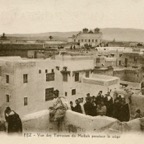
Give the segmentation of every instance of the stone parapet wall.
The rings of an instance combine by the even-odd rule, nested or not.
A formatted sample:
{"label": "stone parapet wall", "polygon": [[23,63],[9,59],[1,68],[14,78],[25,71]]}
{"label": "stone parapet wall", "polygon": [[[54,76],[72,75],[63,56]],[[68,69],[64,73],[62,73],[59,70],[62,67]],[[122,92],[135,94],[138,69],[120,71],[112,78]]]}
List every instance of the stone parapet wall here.
{"label": "stone parapet wall", "polygon": [[[143,121],[143,119],[138,119],[132,120],[128,122],[120,122],[117,120],[116,119],[104,116],[99,116],[93,117],[81,114],[68,110],[66,113],[65,119],[63,123],[62,133],[63,132],[113,132],[117,133],[130,132],[141,132],[141,121]],[[56,123],[50,123],[49,120],[49,112],[48,110],[44,110],[36,113],[30,114],[22,118],[23,124],[24,132],[48,132],[57,131]]]}

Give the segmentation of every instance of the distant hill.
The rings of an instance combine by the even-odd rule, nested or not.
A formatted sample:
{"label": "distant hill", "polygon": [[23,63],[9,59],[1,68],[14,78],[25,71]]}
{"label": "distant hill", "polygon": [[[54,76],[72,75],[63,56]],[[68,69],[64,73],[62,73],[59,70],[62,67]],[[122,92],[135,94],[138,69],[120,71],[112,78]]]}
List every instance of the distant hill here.
{"label": "distant hill", "polygon": [[117,41],[129,41],[140,42],[144,42],[144,30],[140,29],[130,29],[114,28],[106,28],[101,30],[103,33],[103,39],[107,40],[111,40],[115,39]]}
{"label": "distant hill", "polygon": [[[120,28],[103,28],[104,29],[101,29],[102,34],[103,32],[103,38],[104,40],[108,40],[110,41],[115,39],[117,41],[131,41],[140,42],[144,42],[144,30],[140,29],[136,29]],[[59,40],[64,40],[66,41],[68,37],[72,37],[71,36],[78,33],[78,31],[75,31],[71,32],[49,32],[45,33],[29,34],[6,34],[12,39],[17,39],[34,40],[48,40],[50,35],[53,36],[54,39]]]}

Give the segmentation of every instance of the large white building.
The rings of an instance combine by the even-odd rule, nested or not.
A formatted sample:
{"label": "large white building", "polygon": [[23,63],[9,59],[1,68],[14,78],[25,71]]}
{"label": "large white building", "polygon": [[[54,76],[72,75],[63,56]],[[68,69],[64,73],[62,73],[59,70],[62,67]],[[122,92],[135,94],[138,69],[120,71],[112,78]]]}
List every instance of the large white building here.
{"label": "large white building", "polygon": [[101,44],[102,40],[102,34],[101,32],[91,31],[91,30],[89,31],[84,29],[83,32],[78,33],[78,34],[68,38],[68,42],[72,42],[77,43],[81,46],[79,47],[82,47],[86,45],[93,46],[91,47],[99,46]]}
{"label": "large white building", "polygon": [[67,56],[63,57],[59,56],[54,60],[50,59],[22,59],[19,57],[6,57],[0,58],[0,112],[7,106],[11,106],[10,107],[15,110],[21,115],[23,115],[45,109],[51,106],[53,97],[53,90],[59,90],[60,94],[67,97],[68,101],[72,100],[73,101],[79,97],[85,97],[88,92],[93,95],[97,94],[99,90],[103,90],[105,93],[109,89],[113,89],[119,87],[119,80],[118,78],[96,75],[93,74],[94,62],[93,58],[89,57],[80,56],[74,57]]}

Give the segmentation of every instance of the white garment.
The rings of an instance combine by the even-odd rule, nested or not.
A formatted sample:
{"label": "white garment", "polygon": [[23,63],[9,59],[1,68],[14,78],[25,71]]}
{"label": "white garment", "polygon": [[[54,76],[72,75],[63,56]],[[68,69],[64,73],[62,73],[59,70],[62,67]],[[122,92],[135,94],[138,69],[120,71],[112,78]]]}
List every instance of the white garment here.
{"label": "white garment", "polygon": [[83,115],[84,113],[85,115],[85,111],[84,108],[83,103],[80,103]]}

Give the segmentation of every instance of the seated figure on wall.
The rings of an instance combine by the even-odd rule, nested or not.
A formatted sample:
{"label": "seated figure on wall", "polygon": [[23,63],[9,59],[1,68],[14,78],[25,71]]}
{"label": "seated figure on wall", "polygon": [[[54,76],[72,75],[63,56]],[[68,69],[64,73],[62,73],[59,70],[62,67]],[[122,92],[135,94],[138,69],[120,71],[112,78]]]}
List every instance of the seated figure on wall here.
{"label": "seated figure on wall", "polygon": [[52,107],[50,109],[50,122],[57,122],[58,130],[59,131],[61,131],[62,130],[61,125],[63,121],[67,110],[70,109],[70,108],[67,102],[65,97],[61,96],[58,96],[54,102]]}

